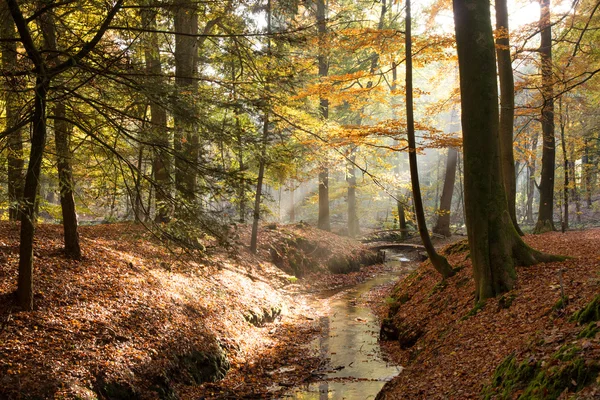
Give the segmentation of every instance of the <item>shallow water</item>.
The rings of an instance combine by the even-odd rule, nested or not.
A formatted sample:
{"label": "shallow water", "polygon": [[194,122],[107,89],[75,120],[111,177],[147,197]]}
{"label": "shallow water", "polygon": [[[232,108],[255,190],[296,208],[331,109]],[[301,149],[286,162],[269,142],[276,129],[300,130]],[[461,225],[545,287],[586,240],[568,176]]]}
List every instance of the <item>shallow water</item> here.
{"label": "shallow water", "polygon": [[374,398],[386,382],[400,373],[402,368],[388,363],[382,359],[378,341],[379,331],[379,324],[376,317],[366,305],[357,304],[357,300],[376,286],[396,280],[402,272],[406,272],[408,260],[400,255],[391,255],[386,263],[393,271],[381,275],[341,292],[327,300],[330,309],[328,315],[320,320],[324,330],[322,336],[314,341],[313,345],[327,362],[321,370],[314,372],[320,374],[320,380],[303,387],[296,388],[294,392],[288,395],[287,399],[367,399]]}

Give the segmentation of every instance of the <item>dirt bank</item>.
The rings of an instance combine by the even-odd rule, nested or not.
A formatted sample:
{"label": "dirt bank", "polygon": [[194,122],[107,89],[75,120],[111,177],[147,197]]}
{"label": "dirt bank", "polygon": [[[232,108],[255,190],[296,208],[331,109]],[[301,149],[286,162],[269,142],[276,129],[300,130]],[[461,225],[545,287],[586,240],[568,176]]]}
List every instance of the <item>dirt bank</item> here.
{"label": "dirt bank", "polygon": [[427,262],[413,274],[392,289],[392,305],[383,311],[380,317],[387,318],[384,335],[389,340],[383,345],[394,360],[405,367],[404,371],[384,388],[378,399],[491,398],[598,398],[600,391],[598,377],[600,354],[599,316],[600,288],[600,229],[586,231],[526,236],[525,241],[538,250],[573,257],[563,262],[543,264],[517,270],[518,278],[515,289],[501,297],[489,300],[483,307],[474,307],[474,285],[468,251],[464,246],[454,246],[447,253],[452,266],[462,268],[455,276],[443,282]]}
{"label": "dirt bank", "polygon": [[[277,368],[299,354],[287,354],[286,346],[309,340],[316,328],[310,309],[303,304],[301,293],[321,288],[347,284],[361,279],[367,272],[357,272],[359,265],[378,261],[355,241],[317,230],[305,225],[263,227],[258,255],[248,252],[248,228],[234,228],[230,247],[217,246],[208,238],[202,239],[204,251],[185,249],[172,244],[170,251],[159,244],[154,237],[140,226],[123,224],[83,227],[81,231],[84,260],[68,260],[61,255],[61,227],[44,225],[38,228],[35,256],[35,311],[20,312],[14,300],[18,254],[18,226],[1,224],[0,232],[0,398],[80,398],[84,399],[191,398],[200,390],[207,396],[240,396],[256,390],[265,390],[269,397],[285,391],[285,385],[268,392],[265,384],[249,385],[247,376],[263,376],[252,371],[269,371],[265,376],[285,383],[285,377],[279,378]],[[224,378],[231,381],[226,394],[222,385],[198,385]],[[310,370],[311,357],[297,361]],[[350,273],[335,276],[331,271]]]}

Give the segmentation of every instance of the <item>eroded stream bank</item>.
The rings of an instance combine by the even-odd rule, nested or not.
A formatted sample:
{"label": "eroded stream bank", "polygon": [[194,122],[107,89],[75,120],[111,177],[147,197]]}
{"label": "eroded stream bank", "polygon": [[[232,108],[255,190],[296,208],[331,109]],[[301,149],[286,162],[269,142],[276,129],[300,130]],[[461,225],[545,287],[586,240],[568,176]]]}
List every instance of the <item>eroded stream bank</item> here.
{"label": "eroded stream bank", "polygon": [[368,293],[380,285],[390,285],[413,270],[417,264],[402,254],[387,253],[386,272],[357,285],[340,291],[324,293],[322,298],[315,300],[314,306],[320,309],[322,316],[320,320],[322,332],[311,344],[321,358],[321,366],[313,373],[314,381],[295,389],[286,397],[292,399],[363,399],[374,398],[386,382],[400,373],[402,368],[385,361],[382,356],[378,340],[380,322],[366,302]]}

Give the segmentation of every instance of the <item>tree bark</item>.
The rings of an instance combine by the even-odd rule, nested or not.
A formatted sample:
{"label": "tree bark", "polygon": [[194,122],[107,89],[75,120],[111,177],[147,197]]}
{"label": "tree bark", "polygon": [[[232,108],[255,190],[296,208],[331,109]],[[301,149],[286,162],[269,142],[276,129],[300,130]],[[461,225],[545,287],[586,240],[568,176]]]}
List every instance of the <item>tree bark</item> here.
{"label": "tree bark", "polygon": [[[400,232],[400,237],[402,241],[408,237],[407,229],[406,216],[405,210],[407,201],[399,184],[396,193],[396,204],[398,216],[398,221]],[[404,163],[404,152],[399,152],[396,158],[394,168],[397,179],[399,179],[402,172],[402,168]],[[395,94],[397,87],[397,64],[394,60],[392,64],[392,80],[391,91]],[[396,120],[396,113],[395,108],[396,102],[394,101],[395,95],[392,95],[392,119]],[[395,141],[396,145],[400,146],[400,141]]]}
{"label": "tree bark", "polygon": [[356,177],[356,170],[355,163],[356,157],[354,151],[356,150],[352,148],[347,167],[347,178],[346,178],[348,185],[347,198],[348,208],[348,235],[353,238],[360,234],[359,222],[357,213],[356,190],[356,186],[357,182]]}
{"label": "tree bark", "polygon": [[[70,138],[72,127],[67,121],[66,108],[64,100],[55,104],[54,109],[54,132],[61,207],[63,221],[64,243],[65,256],[78,260],[82,257],[78,231],[78,221],[74,197],[74,184],[71,161]],[[45,41],[45,45],[50,54],[50,57],[54,57],[58,52],[58,47],[56,25],[53,14],[49,12],[41,16],[41,25]],[[46,62],[51,65],[56,65],[55,59],[51,59]]]}
{"label": "tree bark", "polygon": [[454,190],[457,165],[458,153],[456,149],[452,148],[448,148],[448,154],[447,158],[444,185],[442,191],[436,224],[433,230],[434,233],[448,237],[451,236],[450,227],[450,220],[452,199]]}
{"label": "tree bark", "polygon": [[[9,221],[15,221],[19,220],[19,206],[23,193],[23,183],[24,179],[23,172],[24,168],[23,139],[22,129],[17,129],[8,135],[7,142],[7,158],[8,180],[7,184],[9,207]],[[15,128],[20,120],[19,109],[18,82],[16,79],[10,80],[7,79],[4,88],[4,99],[6,107],[6,124],[5,129]],[[5,71],[17,68],[17,50],[16,41],[5,41],[2,46],[2,66]],[[0,6],[0,14],[4,18],[0,25],[0,38],[5,39],[15,39],[15,27],[12,17],[9,13],[5,1]]]}
{"label": "tree bark", "polygon": [[78,221],[74,197],[74,183],[72,171],[71,153],[69,145],[72,127],[66,120],[66,108],[63,102],[58,102],[54,108],[54,113],[55,119],[54,124],[55,142],[59,183],[60,198],[63,222],[64,242],[64,248],[66,256],[75,259],[80,259],[82,255],[79,238],[78,227]]}
{"label": "tree bark", "polygon": [[[318,59],[319,77],[323,78],[327,77],[329,68],[325,39],[327,32],[325,0],[316,0],[316,8],[317,26],[319,38],[319,54]],[[323,164],[318,175],[319,185],[319,199],[318,228],[327,231],[331,231],[330,221],[329,198],[329,173],[327,165]],[[328,120],[329,106],[328,99],[320,97],[320,109],[323,120]]]}
{"label": "tree bark", "polygon": [[180,102],[175,108],[174,116],[175,134],[174,146],[175,154],[175,184],[177,195],[184,202],[177,211],[185,218],[190,216],[183,209],[193,210],[196,196],[197,165],[199,153],[199,139],[197,131],[196,112],[194,105],[194,99],[198,89],[198,81],[196,80],[198,59],[198,39],[194,35],[198,35],[198,26],[197,3],[192,0],[183,0],[178,2],[175,11],[174,25],[175,31],[175,55],[176,83],[177,89],[180,94]]}
{"label": "tree bark", "polygon": [[453,0],[460,78],[463,136],[466,221],[475,285],[475,302],[482,301],[512,289],[516,280],[515,264],[531,265],[537,262],[557,259],[535,251],[526,245],[516,231],[507,208],[506,196],[502,179],[499,142],[499,121],[496,70],[495,47],[490,16],[490,9],[488,0]]}
{"label": "tree bark", "polygon": [[258,229],[260,217],[260,209],[265,166],[266,160],[266,153],[269,131],[269,115],[266,110],[264,116],[263,134],[261,144],[261,150],[259,164],[259,169],[257,183],[257,187],[255,197],[252,228],[250,249],[252,253],[256,254],[257,250]]}
{"label": "tree bark", "polygon": [[496,40],[496,48],[500,87],[500,113],[499,130],[502,171],[503,181],[507,196],[508,211],[518,233],[523,237],[523,233],[518,224],[516,214],[516,187],[515,164],[513,146],[514,102],[514,81],[510,48],[507,4],[506,0],[496,0],[496,29],[499,35]]}
{"label": "tree bark", "polygon": [[[160,97],[163,93],[162,64],[160,56],[160,49],[157,32],[150,32],[145,35],[144,55],[146,71],[148,75],[148,91],[150,99],[150,137],[153,144],[153,155],[152,166],[154,178],[156,211],[154,219],[155,223],[165,223],[169,221],[172,215],[171,196],[171,161],[169,156],[170,136],[167,126],[167,112],[165,108],[160,102]],[[146,0],[142,2],[145,7],[140,12],[143,26],[149,30],[157,30],[157,10],[149,8],[149,1]]]}
{"label": "tree bark", "polygon": [[535,180],[536,166],[536,157],[535,155],[537,150],[538,136],[535,132],[531,144],[531,155],[527,166],[528,170],[527,200],[526,205],[525,220],[527,224],[534,224],[533,215],[533,202],[535,195],[535,188],[536,184]]}
{"label": "tree bark", "polygon": [[411,7],[410,0],[407,0],[406,5],[405,29],[406,67],[406,102],[407,124],[407,132],[409,152],[409,159],[413,199],[418,227],[421,238],[433,267],[441,274],[444,279],[454,275],[454,271],[446,259],[437,253],[432,243],[427,229],[420,189],[417,161],[415,133],[413,105],[412,62],[411,12]]}
{"label": "tree bark", "polygon": [[543,142],[541,174],[539,188],[540,197],[538,219],[533,233],[541,233],[554,230],[553,214],[554,212],[553,206],[555,166],[555,133],[553,88],[552,65],[552,42],[550,12],[550,0],[540,0],[541,10],[540,24],[541,34],[541,43],[539,51],[541,58],[542,88],[543,103],[541,119]]}
{"label": "tree bark", "polygon": [[561,143],[563,158],[564,175],[563,192],[564,209],[561,227],[562,234],[569,229],[569,178],[570,166],[565,139],[565,132],[568,116],[568,107],[565,111],[563,107],[562,96],[559,100],[559,119]]}

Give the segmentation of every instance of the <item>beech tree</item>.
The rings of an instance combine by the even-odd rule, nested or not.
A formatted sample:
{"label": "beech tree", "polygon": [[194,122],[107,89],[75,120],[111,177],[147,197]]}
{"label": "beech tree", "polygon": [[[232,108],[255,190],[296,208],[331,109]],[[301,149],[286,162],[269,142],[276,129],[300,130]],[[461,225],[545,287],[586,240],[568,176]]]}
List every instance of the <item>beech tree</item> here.
{"label": "beech tree", "polygon": [[498,96],[496,74],[495,46],[492,28],[489,2],[485,0],[454,0],[453,5],[460,76],[464,161],[464,180],[466,223],[476,291],[475,301],[482,301],[512,289],[516,278],[515,266],[555,260],[560,258],[541,253],[527,246],[516,231],[509,214],[503,182],[500,154]]}

